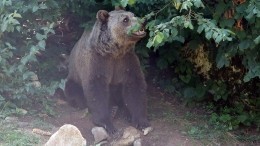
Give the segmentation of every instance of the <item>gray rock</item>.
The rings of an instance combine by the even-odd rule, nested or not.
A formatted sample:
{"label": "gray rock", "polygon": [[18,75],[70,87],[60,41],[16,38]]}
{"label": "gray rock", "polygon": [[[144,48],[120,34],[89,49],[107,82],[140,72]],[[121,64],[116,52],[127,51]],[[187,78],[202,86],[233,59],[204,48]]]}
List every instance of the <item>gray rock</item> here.
{"label": "gray rock", "polygon": [[103,127],[93,127],[91,131],[94,137],[95,141],[96,144],[102,142],[102,141],[106,141],[109,137],[108,133],[106,131]]}
{"label": "gray rock", "polygon": [[133,144],[133,146],[142,146],[140,137],[139,139],[136,139]]}
{"label": "gray rock", "polygon": [[[131,127],[127,127],[124,131],[123,135],[121,139],[112,143],[111,145],[114,146],[132,146],[137,139],[138,141],[135,143],[138,144],[139,144],[139,140],[138,139],[140,139],[141,134],[140,133],[136,128],[129,126]],[[135,146],[139,146],[141,145],[137,145]]]}
{"label": "gray rock", "polygon": [[84,139],[77,127],[73,126],[75,125],[66,124],[61,127],[60,128],[57,132],[53,134],[45,145],[46,146],[86,146],[87,142],[86,139]]}
{"label": "gray rock", "polygon": [[152,127],[148,127],[142,130],[144,135],[146,135],[150,133],[152,130],[153,132],[153,128]]}
{"label": "gray rock", "polygon": [[134,139],[140,138],[140,132],[135,128],[130,126],[128,127],[124,130],[123,137],[121,138],[125,138],[134,137]]}
{"label": "gray rock", "polygon": [[33,81],[32,84],[34,87],[39,88],[41,87],[41,83],[38,81]]}

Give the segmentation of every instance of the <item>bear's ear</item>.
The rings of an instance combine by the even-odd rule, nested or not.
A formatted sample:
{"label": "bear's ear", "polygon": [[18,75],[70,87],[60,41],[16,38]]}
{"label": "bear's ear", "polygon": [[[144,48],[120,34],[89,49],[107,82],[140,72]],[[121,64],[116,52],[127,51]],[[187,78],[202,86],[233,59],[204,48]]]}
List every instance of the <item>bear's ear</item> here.
{"label": "bear's ear", "polygon": [[102,22],[107,22],[109,15],[109,13],[105,10],[99,10],[97,13],[96,18]]}

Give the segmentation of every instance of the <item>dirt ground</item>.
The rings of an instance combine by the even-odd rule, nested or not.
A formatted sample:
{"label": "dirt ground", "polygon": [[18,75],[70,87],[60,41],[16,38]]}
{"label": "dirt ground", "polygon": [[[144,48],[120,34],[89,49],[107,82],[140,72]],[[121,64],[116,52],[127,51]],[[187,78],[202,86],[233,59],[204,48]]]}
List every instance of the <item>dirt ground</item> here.
{"label": "dirt ground", "polygon": [[[163,100],[165,95],[160,90],[156,88],[151,87],[148,89],[149,107],[148,109],[149,113],[149,118],[151,122],[151,126],[155,129],[152,132],[145,136],[141,136],[143,146],[191,146],[214,145],[223,145],[219,142],[213,142],[200,140],[196,140],[186,134],[185,129],[188,125],[192,124],[192,121],[187,121],[183,116],[186,112],[190,110],[178,101],[174,100],[170,102]],[[54,98],[55,105],[55,109],[56,117],[43,116],[42,120],[46,123],[53,125],[46,129],[53,133],[61,126],[65,124],[72,124],[79,128],[83,136],[87,141],[87,145],[94,145],[94,138],[90,131],[94,127],[88,114],[86,116],[86,110],[78,110],[69,106],[68,104],[59,98]],[[108,141],[111,142],[121,137],[124,129],[130,125],[128,122],[119,118],[113,120],[114,124],[118,131],[117,133],[112,136]],[[21,118],[20,117],[20,121],[27,122],[31,122],[34,117],[29,116],[25,116]],[[49,136],[41,136],[41,143],[43,144],[48,141]],[[244,144],[239,143],[237,142],[232,142],[226,145],[235,145],[239,146]]]}
{"label": "dirt ground", "polygon": [[[176,100],[178,98],[170,97],[173,98],[169,102],[163,99],[167,99],[166,95],[158,89],[153,87],[149,87],[148,92],[148,105],[149,119],[153,128],[152,132],[145,136],[141,135],[142,142],[142,146],[197,146],[208,145],[213,146],[228,145],[241,146],[246,144],[241,143],[236,140],[231,139],[227,138],[227,143],[216,139],[212,140],[207,139],[195,139],[187,134],[187,128],[194,123],[198,123],[197,114],[203,114],[203,111],[193,109],[186,107],[180,102]],[[59,98],[54,98],[55,106],[55,110],[56,116],[42,116],[42,122],[52,125],[42,129],[46,131],[50,131],[53,133],[58,130],[58,128],[65,124],[72,124],[79,128],[83,136],[87,141],[88,146],[90,145],[94,145],[94,138],[92,134],[91,135],[91,130],[94,126],[91,121],[89,114],[86,114],[86,110],[79,110],[71,107],[64,101]],[[109,142],[117,140],[122,136],[124,129],[131,125],[126,121],[116,117],[113,121],[115,126],[118,130],[116,134],[110,136]],[[25,122],[32,123],[33,120],[35,120],[35,116],[25,116],[19,118],[20,121]],[[40,146],[47,142],[50,136],[40,136]],[[26,130],[32,130],[32,128],[41,128],[45,124],[32,127],[31,128]],[[191,112],[192,116],[188,119],[184,116]]]}

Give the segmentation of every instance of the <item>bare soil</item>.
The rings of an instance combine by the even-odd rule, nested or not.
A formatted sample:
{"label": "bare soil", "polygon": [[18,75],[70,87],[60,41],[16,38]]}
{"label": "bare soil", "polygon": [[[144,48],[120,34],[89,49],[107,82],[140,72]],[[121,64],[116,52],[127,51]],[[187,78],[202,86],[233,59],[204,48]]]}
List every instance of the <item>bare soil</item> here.
{"label": "bare soil", "polygon": [[[167,102],[162,100],[162,98],[165,95],[158,90],[154,88],[150,88],[149,90],[149,118],[151,122],[151,126],[153,127],[153,131],[147,135],[141,137],[143,146],[183,146],[204,145],[199,141],[194,139],[183,134],[182,135],[183,127],[183,123],[178,119],[179,115],[183,115],[186,110],[182,109],[186,107],[181,105],[178,101]],[[92,134],[91,135],[91,130],[94,126],[91,121],[89,114],[86,115],[86,110],[79,110],[74,108],[70,106],[60,98],[59,99],[55,98],[53,101],[55,102],[55,106],[54,110],[57,115],[55,117],[45,116],[41,119],[54,126],[48,131],[54,132],[60,127],[65,124],[72,124],[76,126],[81,132],[83,136],[87,141],[88,145],[94,145],[94,138]],[[118,131],[113,135],[110,136],[109,143],[121,137],[125,128],[131,124],[120,118],[113,119],[114,124]],[[30,122],[36,117],[30,116],[25,116],[19,119],[24,122]],[[42,143],[45,143],[50,137],[42,136]]]}

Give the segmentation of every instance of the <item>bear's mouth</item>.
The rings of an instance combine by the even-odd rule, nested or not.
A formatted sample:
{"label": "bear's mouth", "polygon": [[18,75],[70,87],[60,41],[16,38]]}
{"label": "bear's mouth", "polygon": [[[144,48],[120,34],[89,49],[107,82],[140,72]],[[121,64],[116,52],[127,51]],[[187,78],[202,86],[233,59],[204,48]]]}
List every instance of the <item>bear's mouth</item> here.
{"label": "bear's mouth", "polygon": [[140,37],[144,37],[146,34],[145,30],[143,28],[139,30],[132,33],[133,36]]}

